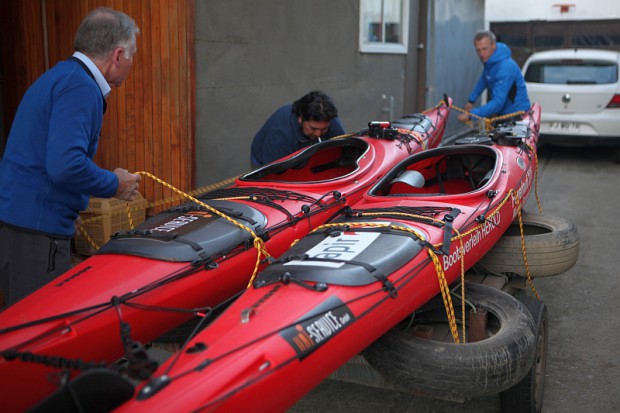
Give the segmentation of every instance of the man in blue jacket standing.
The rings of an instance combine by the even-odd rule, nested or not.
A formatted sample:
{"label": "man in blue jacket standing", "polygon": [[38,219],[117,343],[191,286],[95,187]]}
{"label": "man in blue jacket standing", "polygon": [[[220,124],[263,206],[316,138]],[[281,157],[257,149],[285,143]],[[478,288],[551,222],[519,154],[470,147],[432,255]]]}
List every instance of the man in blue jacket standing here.
{"label": "man in blue jacket standing", "polygon": [[0,161],[0,288],[9,306],[71,268],[71,242],[79,212],[87,208],[90,196],[131,200],[136,196],[140,176],[119,168],[109,171],[99,167],[92,161],[97,149],[107,97],[112,87],[120,86],[128,75],[136,50],[136,36],[139,31],[134,21],[124,13],[107,8],[98,8],[87,15],[79,26],[74,42],[75,53],[67,60],[60,62],[37,79],[26,92],[15,115],[3,157]]}
{"label": "man in blue jacket standing", "polygon": [[[511,57],[511,52],[507,45],[501,42],[496,42],[495,35],[489,31],[479,31],[474,38],[474,44],[478,55],[484,67],[483,72],[470,95],[465,108],[470,113],[479,117],[491,117],[509,114],[521,111],[527,111],[531,105],[527,93],[525,82],[518,64]],[[489,91],[489,98],[487,103],[477,108],[472,107],[485,89]],[[459,121],[467,121],[471,118],[469,113],[465,113],[458,116]]]}

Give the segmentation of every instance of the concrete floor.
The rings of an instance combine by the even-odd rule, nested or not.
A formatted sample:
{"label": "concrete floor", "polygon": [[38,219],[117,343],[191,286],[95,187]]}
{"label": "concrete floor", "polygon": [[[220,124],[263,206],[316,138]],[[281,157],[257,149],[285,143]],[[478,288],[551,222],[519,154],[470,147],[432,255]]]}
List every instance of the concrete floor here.
{"label": "concrete floor", "polygon": [[[615,163],[613,149],[545,148],[539,150],[539,194],[544,213],[569,219],[577,226],[580,237],[580,255],[577,264],[569,271],[559,276],[535,279],[535,286],[548,308],[550,330],[543,413],[580,412],[620,412],[620,366],[618,344],[620,337],[620,252],[618,237],[620,230],[620,165]],[[459,403],[416,397],[406,393],[327,379],[291,408],[288,413],[323,412],[369,412],[436,413],[441,412],[500,413],[499,397],[492,396]],[[536,212],[533,192],[525,210]]]}

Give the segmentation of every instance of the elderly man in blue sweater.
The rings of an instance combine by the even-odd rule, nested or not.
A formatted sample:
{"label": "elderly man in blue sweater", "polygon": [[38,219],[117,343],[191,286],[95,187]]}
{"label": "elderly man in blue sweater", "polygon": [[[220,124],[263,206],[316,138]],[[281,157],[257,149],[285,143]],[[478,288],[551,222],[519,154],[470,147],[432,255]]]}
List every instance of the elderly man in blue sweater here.
{"label": "elderly man in blue sweater", "polygon": [[70,244],[79,212],[88,206],[89,196],[114,197],[125,200],[132,200],[138,188],[140,176],[119,168],[109,171],[99,167],[92,161],[97,149],[107,97],[112,87],[120,86],[128,75],[136,50],[136,36],[139,31],[134,21],[124,13],[106,8],[99,8],[88,14],[79,26],[74,42],[75,54],[67,60],[60,62],[37,79],[26,92],[16,112],[0,167],[0,285],[6,304],[10,305],[50,281],[70,268]]}
{"label": "elderly man in blue sweater", "polygon": [[[479,117],[491,117],[509,114],[521,111],[527,111],[531,105],[527,93],[525,82],[520,69],[516,62],[511,57],[511,52],[507,45],[501,42],[496,42],[495,35],[489,31],[480,31],[475,35],[474,40],[476,51],[484,67],[483,72],[470,95],[465,108],[470,113]],[[485,89],[489,91],[489,98],[486,104],[476,108],[472,107]],[[465,113],[458,116],[459,121],[467,121],[471,118],[469,113]]]}

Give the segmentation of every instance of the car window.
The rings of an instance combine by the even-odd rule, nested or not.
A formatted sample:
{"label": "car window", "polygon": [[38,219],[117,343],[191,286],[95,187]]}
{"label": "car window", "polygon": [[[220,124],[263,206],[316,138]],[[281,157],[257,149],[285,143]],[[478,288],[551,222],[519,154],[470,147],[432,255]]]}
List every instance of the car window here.
{"label": "car window", "polygon": [[617,64],[608,62],[592,61],[586,61],[579,59],[566,59],[561,60],[533,62],[528,67],[525,76],[526,82],[535,83],[558,84],[612,84],[618,82],[618,68]]}

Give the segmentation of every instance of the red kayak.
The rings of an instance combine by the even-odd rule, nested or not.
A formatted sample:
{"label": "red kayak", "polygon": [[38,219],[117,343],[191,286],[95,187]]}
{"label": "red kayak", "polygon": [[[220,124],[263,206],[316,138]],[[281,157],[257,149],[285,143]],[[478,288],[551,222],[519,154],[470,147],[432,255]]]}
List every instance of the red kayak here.
{"label": "red kayak", "polygon": [[354,203],[394,165],[411,154],[430,147],[436,147],[442,138],[450,108],[448,99],[427,113],[407,116],[391,124],[371,122],[368,129],[357,134],[319,143],[240,177],[231,187],[210,192],[189,203],[158,214],[134,230],[118,234],[94,255],[44,287],[0,313],[0,397],[4,412],[24,410],[54,391],[79,371],[97,366],[108,366],[123,357],[126,375],[140,379],[147,378],[157,366],[147,355],[141,343],[149,342],[198,314],[209,313],[226,304],[246,288],[250,278],[265,261],[266,255],[279,256],[296,240],[334,216],[343,208]]}
{"label": "red kayak", "polygon": [[175,354],[116,411],[121,412],[245,412],[283,412],[348,360],[433,297],[441,293],[487,252],[510,225],[526,201],[535,178],[540,107],[536,103],[521,121],[498,126],[491,134],[458,140],[456,145],[432,149],[415,154],[397,164],[356,203],[328,223],[320,226],[303,238],[262,271],[252,285],[217,318],[187,342],[180,352]]}

